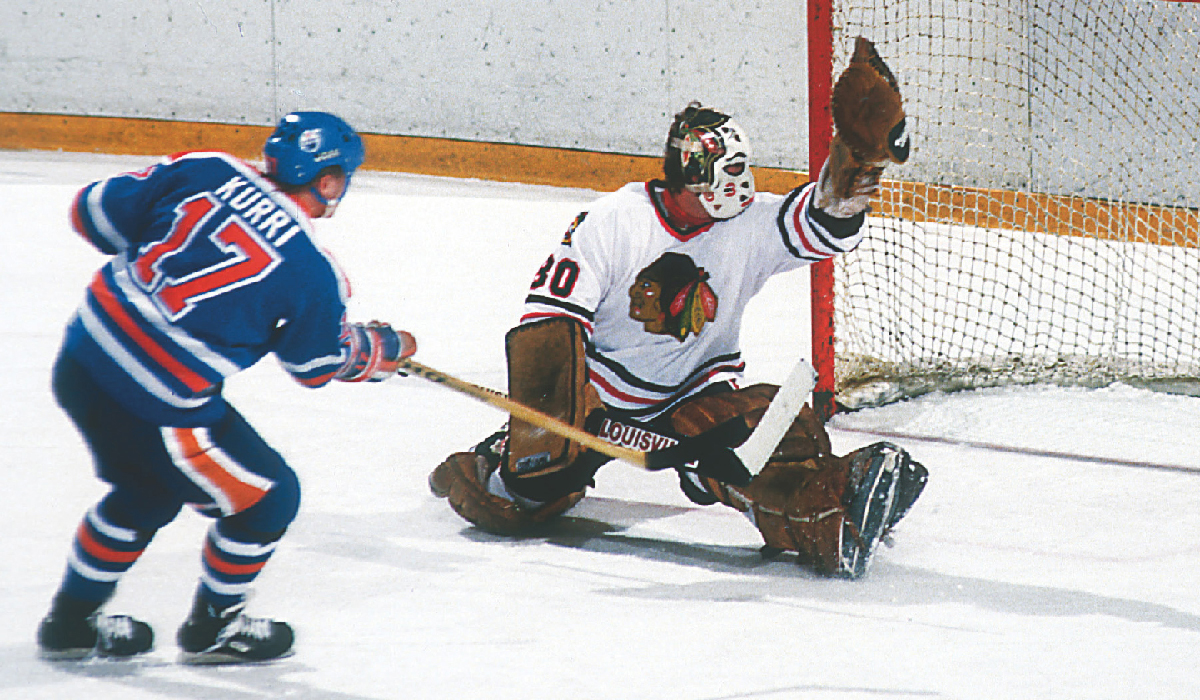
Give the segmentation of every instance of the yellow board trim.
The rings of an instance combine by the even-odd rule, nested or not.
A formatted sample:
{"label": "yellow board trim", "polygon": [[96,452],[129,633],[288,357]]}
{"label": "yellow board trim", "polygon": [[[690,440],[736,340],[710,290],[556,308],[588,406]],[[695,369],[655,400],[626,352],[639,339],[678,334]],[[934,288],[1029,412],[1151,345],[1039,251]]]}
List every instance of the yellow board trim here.
{"label": "yellow board trim", "polygon": [[[1188,247],[1200,247],[1200,216],[1195,208],[1137,204],[1077,197],[885,180],[880,198],[873,205],[874,212],[915,222],[933,222],[1021,230]],[[627,183],[661,177],[661,159],[655,157],[439,138],[373,134],[363,134],[367,155],[363,169],[612,191]],[[261,159],[261,147],[273,127],[144,119],[0,112],[0,149],[61,151],[154,156],[190,150],[221,150],[247,160]],[[809,181],[805,172],[758,167],[753,169],[759,190],[783,193]]]}

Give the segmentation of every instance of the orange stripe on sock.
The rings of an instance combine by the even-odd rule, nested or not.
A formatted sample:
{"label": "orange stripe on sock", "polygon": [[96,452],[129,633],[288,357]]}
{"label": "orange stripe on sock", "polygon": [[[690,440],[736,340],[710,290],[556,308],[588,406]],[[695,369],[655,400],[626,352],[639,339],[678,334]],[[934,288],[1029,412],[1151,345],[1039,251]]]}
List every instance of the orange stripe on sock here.
{"label": "orange stripe on sock", "polygon": [[77,540],[85,552],[98,559],[107,562],[125,564],[130,564],[137,560],[144,550],[129,552],[116,550],[102,544],[95,539],[85,523],[80,525],[77,535]]}
{"label": "orange stripe on sock", "polygon": [[251,575],[256,574],[264,568],[266,561],[249,564],[235,564],[222,559],[212,546],[211,542],[207,542],[204,551],[204,559],[207,565],[219,572],[228,575]]}

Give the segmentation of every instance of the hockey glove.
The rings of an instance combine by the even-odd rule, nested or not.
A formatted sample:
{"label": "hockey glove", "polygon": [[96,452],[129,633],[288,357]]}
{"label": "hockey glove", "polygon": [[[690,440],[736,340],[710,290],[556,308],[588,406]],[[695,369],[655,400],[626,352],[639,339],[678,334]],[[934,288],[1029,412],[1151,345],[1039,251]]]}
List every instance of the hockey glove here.
{"label": "hockey glove", "polygon": [[410,357],[416,350],[416,342],[413,336],[405,331],[396,331],[387,323],[373,321],[366,324],[353,323],[344,325],[342,342],[346,350],[347,360],[335,375],[335,379],[346,382],[383,381],[397,374],[399,360]]}
{"label": "hockey glove", "polygon": [[888,162],[903,163],[909,158],[910,141],[897,80],[869,40],[859,36],[850,63],[839,77],[833,89],[832,110],[836,134],[831,142],[829,156],[821,172],[814,203],[824,211],[841,218],[848,218],[865,210],[871,197],[879,192],[880,175]]}

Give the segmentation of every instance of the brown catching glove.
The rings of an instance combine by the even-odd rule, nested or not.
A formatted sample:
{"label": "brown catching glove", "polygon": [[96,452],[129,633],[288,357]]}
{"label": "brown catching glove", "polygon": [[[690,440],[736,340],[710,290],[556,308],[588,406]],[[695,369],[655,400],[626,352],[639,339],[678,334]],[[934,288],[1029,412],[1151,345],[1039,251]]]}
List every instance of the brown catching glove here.
{"label": "brown catching glove", "polygon": [[832,112],[836,134],[830,145],[830,153],[821,174],[815,203],[818,207],[835,216],[847,218],[865,210],[871,197],[879,191],[879,181],[885,164],[906,162],[910,153],[910,141],[897,80],[869,40],[858,36],[850,63],[836,81],[832,96]]}
{"label": "brown catching glove", "polygon": [[858,36],[850,63],[835,83],[832,98],[832,109],[835,128],[855,159],[865,164],[879,165],[888,161],[902,164],[909,158],[909,141],[899,87],[896,79],[871,42]]}

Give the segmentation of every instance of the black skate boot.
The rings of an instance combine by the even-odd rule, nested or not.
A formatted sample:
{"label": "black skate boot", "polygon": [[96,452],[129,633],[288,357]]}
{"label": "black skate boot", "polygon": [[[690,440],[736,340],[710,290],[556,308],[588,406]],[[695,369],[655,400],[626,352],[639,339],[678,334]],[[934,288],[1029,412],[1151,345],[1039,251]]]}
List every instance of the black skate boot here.
{"label": "black skate boot", "polygon": [[186,664],[209,665],[260,663],[287,657],[293,653],[294,634],[292,628],[285,623],[268,619],[250,617],[242,613],[245,602],[220,610],[198,597],[190,617],[179,630],[177,641],[182,650],[181,661]]}
{"label": "black skate boot", "polygon": [[896,469],[897,489],[892,509],[887,518],[884,538],[909,511],[922,492],[928,479],[928,471],[923,465],[911,459],[907,452],[900,450],[899,462]]}
{"label": "black skate boot", "polygon": [[856,450],[851,456],[850,482],[846,492],[847,498],[842,540],[842,553],[838,574],[855,580],[865,574],[878,543],[889,524],[889,517],[893,514],[899,480],[900,461],[908,456],[902,449],[889,443],[881,442]]}
{"label": "black skate boot", "polygon": [[107,615],[100,613],[94,603],[79,601],[61,595],[56,598],[51,611],[40,623],[37,638],[40,658],[51,660],[79,660],[91,658],[125,659],[147,652],[153,648],[153,632],[148,624],[125,615]]}

